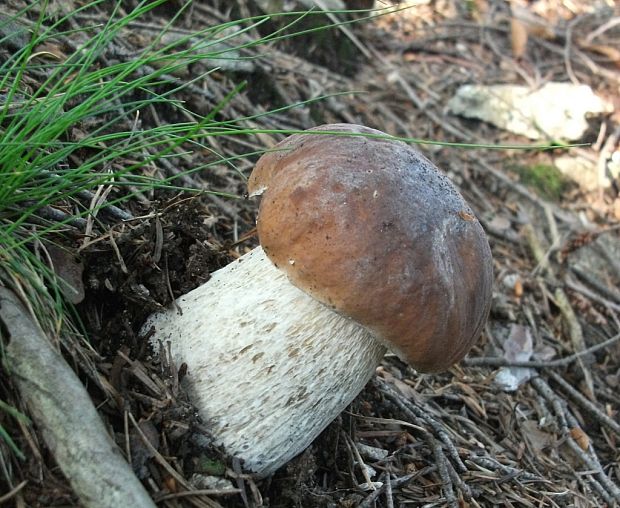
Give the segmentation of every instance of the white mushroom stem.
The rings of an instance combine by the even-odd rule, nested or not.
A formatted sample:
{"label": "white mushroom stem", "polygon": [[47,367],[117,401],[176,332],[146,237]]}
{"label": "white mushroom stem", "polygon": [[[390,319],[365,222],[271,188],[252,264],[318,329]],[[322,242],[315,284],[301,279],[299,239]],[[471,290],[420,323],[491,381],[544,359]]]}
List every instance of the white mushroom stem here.
{"label": "white mushroom stem", "polygon": [[143,330],[154,328],[153,343],[170,341],[174,360],[188,364],[188,384],[191,397],[218,443],[224,446],[228,453],[243,460],[245,468],[262,476],[268,475],[305,449],[315,438],[358,394],[372,375],[386,349],[361,325],[339,315],[292,285],[284,273],[278,270],[259,247],[214,274],[210,281],[176,300],[182,314],[173,309],[150,317]]}

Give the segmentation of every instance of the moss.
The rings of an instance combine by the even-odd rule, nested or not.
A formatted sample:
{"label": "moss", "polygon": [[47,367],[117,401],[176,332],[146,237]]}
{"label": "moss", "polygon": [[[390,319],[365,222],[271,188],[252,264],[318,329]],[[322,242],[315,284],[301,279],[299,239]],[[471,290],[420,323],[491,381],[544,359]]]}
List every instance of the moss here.
{"label": "moss", "polygon": [[208,457],[204,455],[200,455],[197,460],[196,471],[203,474],[219,476],[224,476],[226,471],[226,465],[222,462],[218,460]]}
{"label": "moss", "polygon": [[561,200],[565,192],[568,190],[570,182],[557,168],[551,165],[543,164],[538,164],[530,166],[517,166],[515,169],[519,175],[521,183],[535,189],[541,196],[550,200],[557,201]]}

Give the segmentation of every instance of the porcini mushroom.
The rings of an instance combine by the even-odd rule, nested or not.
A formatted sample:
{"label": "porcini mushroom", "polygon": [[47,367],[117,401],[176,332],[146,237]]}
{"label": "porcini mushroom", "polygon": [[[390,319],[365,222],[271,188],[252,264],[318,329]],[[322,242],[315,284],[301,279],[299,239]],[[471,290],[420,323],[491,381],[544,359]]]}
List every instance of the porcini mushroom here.
{"label": "porcini mushroom", "polygon": [[419,152],[402,142],[376,137],[384,133],[357,125],[333,124],[290,136],[260,158],[249,180],[250,195],[262,194],[257,223],[260,246],[212,275],[208,282],[176,300],[182,314],[173,309],[150,317],[144,328],[154,330],[153,342],[170,341],[173,355],[189,367],[188,383],[191,396],[215,438],[232,455],[242,459],[246,469],[265,477],[299,453],[352,401],[372,375],[388,347],[421,372],[442,371],[461,359],[479,336],[489,310],[492,281],[492,260],[487,238],[469,206],[442,173]]}

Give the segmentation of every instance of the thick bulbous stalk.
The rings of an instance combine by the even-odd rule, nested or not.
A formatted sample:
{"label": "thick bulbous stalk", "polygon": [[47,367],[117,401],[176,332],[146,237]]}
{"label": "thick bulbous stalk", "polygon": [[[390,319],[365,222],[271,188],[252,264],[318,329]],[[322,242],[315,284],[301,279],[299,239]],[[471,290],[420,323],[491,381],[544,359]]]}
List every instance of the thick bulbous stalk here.
{"label": "thick bulbous stalk", "polygon": [[316,437],[358,394],[373,374],[386,348],[359,324],[336,313],[292,285],[284,274],[268,260],[263,249],[259,247],[214,274],[208,282],[179,298],[176,302],[183,314],[174,309],[150,317],[143,330],[153,329],[152,341],[154,345],[170,341],[173,358],[188,365],[186,380],[192,399],[215,439],[230,454],[243,460],[245,469],[263,476],[270,474],[306,448]]}

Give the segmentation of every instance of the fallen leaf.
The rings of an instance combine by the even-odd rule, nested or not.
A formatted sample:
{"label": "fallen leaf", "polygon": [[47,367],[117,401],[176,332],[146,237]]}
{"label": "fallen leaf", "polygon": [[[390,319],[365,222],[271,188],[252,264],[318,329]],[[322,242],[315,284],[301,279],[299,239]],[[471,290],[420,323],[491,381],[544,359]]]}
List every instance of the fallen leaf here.
{"label": "fallen leaf", "polygon": [[461,399],[469,409],[476,413],[479,418],[486,420],[488,416],[483,406],[474,398],[462,394]]}
{"label": "fallen leaf", "polygon": [[169,492],[174,493],[178,491],[178,488],[177,483],[175,478],[169,475],[166,475],[163,481],[166,488]]}
{"label": "fallen leaf", "polygon": [[552,446],[554,442],[554,435],[540,429],[538,423],[529,419],[521,423],[522,434],[534,452],[541,453],[546,449]]}
{"label": "fallen leaf", "polygon": [[527,361],[531,358],[533,351],[533,341],[528,327],[516,324],[511,325],[510,335],[507,340],[503,343],[504,355],[505,358],[510,361]]}
{"label": "fallen leaf", "polygon": [[594,52],[606,57],[618,67],[620,64],[620,50],[614,47],[607,45],[602,45],[583,43],[578,43],[579,47],[582,49]]}
{"label": "fallen leaf", "polygon": [[64,61],[68,58],[66,54],[62,49],[60,44],[49,41],[45,41],[45,42],[37,46],[35,54],[51,56],[53,58],[60,61]]}
{"label": "fallen leaf", "polygon": [[516,18],[512,17],[510,25],[511,27],[511,42],[512,52],[515,59],[521,59],[525,55],[528,39],[528,34],[527,29],[523,23]]}
{"label": "fallen leaf", "polygon": [[61,281],[60,288],[64,297],[72,304],[77,304],[84,300],[85,295],[82,278],[84,267],[80,260],[71,251],[52,244],[47,244],[46,247],[52,262],[52,267],[55,273]]}
{"label": "fallen leaf", "polygon": [[[513,324],[509,336],[503,344],[504,354],[504,358],[510,362],[519,361],[529,361],[533,353],[533,340],[529,328],[521,325]],[[493,381],[505,391],[509,392],[517,390],[521,385],[532,377],[535,373],[533,369],[520,367],[502,367],[497,373]]]}
{"label": "fallen leaf", "polygon": [[569,430],[570,436],[575,440],[582,450],[587,450],[589,446],[590,441],[588,436],[582,429],[578,427],[574,427]]}
{"label": "fallen leaf", "polygon": [[523,294],[523,284],[520,278],[519,278],[515,281],[514,288],[514,294],[516,298],[521,298]]}
{"label": "fallen leaf", "polygon": [[377,369],[377,374],[383,378],[387,382],[393,385],[400,391],[402,395],[409,399],[416,400],[419,396],[415,389],[406,383],[400,380],[393,375],[388,371],[381,367]]}
{"label": "fallen leaf", "polygon": [[518,21],[526,32],[527,36],[533,36],[548,40],[552,40],[556,38],[556,34],[553,25],[543,17],[533,12],[525,5],[519,5],[514,0],[511,4],[511,10],[512,18]]}

